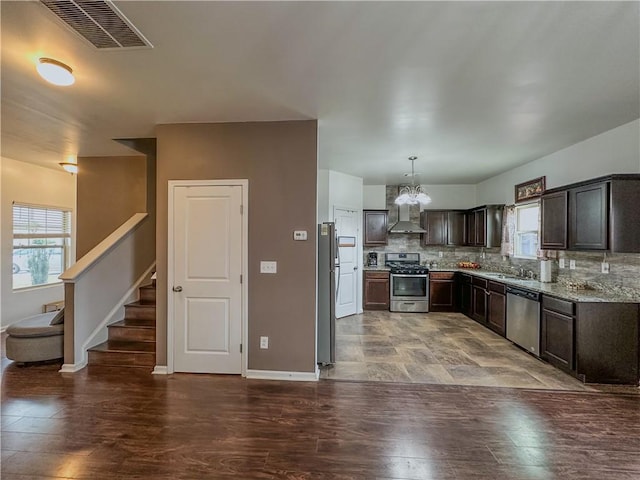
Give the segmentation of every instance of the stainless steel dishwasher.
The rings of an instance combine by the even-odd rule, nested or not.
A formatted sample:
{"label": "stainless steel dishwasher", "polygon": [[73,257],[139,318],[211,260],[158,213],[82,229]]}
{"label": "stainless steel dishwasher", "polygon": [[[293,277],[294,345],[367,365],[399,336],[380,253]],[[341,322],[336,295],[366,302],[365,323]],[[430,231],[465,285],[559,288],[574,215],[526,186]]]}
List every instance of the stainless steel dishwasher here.
{"label": "stainless steel dishwasher", "polygon": [[507,286],[506,290],[507,294],[506,337],[513,342],[536,356],[540,356],[540,294],[529,290],[515,287]]}

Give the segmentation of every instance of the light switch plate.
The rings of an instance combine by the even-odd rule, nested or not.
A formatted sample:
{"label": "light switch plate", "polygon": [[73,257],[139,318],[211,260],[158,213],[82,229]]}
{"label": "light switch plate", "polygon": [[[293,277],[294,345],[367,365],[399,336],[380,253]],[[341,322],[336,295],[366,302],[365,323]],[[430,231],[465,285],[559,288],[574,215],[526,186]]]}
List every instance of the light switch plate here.
{"label": "light switch plate", "polygon": [[275,261],[261,261],[260,264],[260,273],[276,274],[277,272],[277,262]]}
{"label": "light switch plate", "polygon": [[261,336],[260,339],[260,348],[263,349],[268,349],[269,347],[269,337],[267,336]]}
{"label": "light switch plate", "polygon": [[571,270],[575,270],[576,269],[576,265],[575,260],[573,260],[573,259],[569,261],[569,267]]}
{"label": "light switch plate", "polygon": [[565,260],[564,258],[560,258],[559,261],[559,267],[560,269],[564,269],[565,267]]}

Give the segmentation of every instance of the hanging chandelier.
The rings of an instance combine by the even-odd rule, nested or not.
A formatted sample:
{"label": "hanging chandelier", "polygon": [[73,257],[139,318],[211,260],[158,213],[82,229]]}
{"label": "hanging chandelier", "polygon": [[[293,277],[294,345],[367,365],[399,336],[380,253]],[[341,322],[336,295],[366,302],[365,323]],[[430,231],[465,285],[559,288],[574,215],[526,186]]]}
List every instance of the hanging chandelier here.
{"label": "hanging chandelier", "polygon": [[419,157],[415,156],[411,156],[407,158],[412,162],[411,179],[411,185],[406,185],[401,187],[398,196],[395,200],[395,204],[400,205],[417,205],[415,204],[425,205],[431,203],[431,198],[424,190],[421,185],[415,185],[414,161]]}

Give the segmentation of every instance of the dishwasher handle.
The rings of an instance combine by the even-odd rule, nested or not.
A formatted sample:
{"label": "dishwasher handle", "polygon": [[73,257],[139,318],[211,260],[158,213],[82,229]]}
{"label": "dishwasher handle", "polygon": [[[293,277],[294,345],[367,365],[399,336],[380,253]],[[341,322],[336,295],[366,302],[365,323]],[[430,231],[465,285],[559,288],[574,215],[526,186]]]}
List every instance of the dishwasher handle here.
{"label": "dishwasher handle", "polygon": [[521,297],[523,297],[536,302],[540,302],[540,295],[539,293],[523,289],[506,286],[506,293]]}

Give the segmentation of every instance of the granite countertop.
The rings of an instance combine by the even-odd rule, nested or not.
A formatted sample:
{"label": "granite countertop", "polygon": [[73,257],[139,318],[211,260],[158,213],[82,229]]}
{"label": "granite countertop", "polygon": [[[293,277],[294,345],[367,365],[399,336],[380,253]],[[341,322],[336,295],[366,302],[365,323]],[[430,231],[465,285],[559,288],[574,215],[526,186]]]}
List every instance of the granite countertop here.
{"label": "granite countertop", "polygon": [[390,271],[390,267],[388,267],[384,265],[373,266],[369,266],[365,265],[363,268],[364,271]]}
{"label": "granite countertop", "polygon": [[496,281],[507,285],[524,288],[575,302],[583,302],[640,303],[640,292],[634,295],[613,291],[605,291],[592,289],[578,290],[570,290],[566,285],[558,283],[543,283],[536,280],[526,279],[480,269],[467,269],[454,267],[452,268],[437,267],[428,269],[435,272],[440,271],[449,271],[466,273],[490,280]]}

